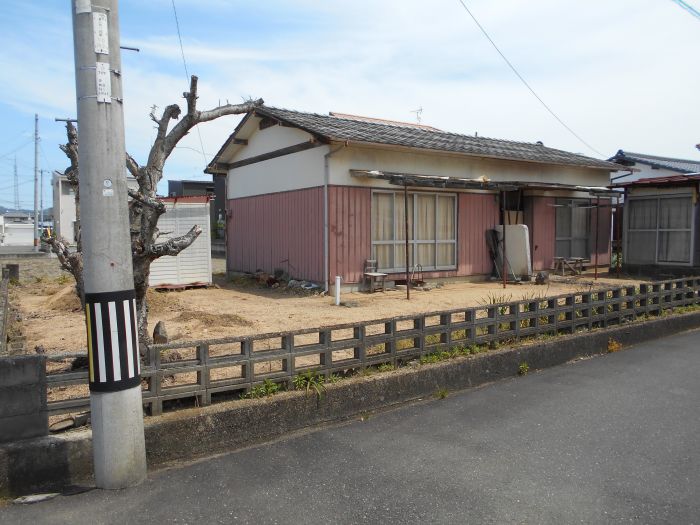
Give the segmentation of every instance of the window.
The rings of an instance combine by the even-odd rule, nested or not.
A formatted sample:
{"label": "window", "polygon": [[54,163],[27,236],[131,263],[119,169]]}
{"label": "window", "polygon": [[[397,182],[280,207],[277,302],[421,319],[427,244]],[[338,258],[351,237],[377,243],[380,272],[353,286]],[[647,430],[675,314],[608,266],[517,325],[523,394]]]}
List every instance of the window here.
{"label": "window", "polygon": [[[456,268],[456,196],[452,194],[408,193],[408,220],[409,266],[421,265],[423,270],[450,269]],[[405,270],[406,262],[405,241],[406,237],[405,204],[403,192],[377,192],[372,193],[372,258],[377,260],[378,268],[382,270],[399,272]]]}
{"label": "window", "polygon": [[630,198],[626,204],[628,225],[627,230],[627,250],[626,257],[628,262],[636,264],[653,264],[658,263],[675,264],[689,264],[691,260],[691,246],[692,200],[690,196],[663,196],[648,198]]}
{"label": "window", "polygon": [[556,203],[556,245],[555,250],[556,256],[568,258],[579,257],[588,259],[590,255],[589,243],[590,231],[590,201],[586,199],[565,199],[557,198]]}

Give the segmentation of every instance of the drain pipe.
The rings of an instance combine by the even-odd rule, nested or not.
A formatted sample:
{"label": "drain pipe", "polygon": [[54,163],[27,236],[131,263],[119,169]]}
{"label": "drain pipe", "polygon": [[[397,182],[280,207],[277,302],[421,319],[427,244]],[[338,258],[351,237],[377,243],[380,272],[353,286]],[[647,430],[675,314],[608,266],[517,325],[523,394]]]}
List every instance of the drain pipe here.
{"label": "drain pipe", "polygon": [[327,295],[329,292],[329,176],[330,178],[329,160],[332,155],[344,148],[349,144],[346,140],[343,144],[334,149],[329,149],[329,152],[324,155],[324,174],[323,211],[323,239],[324,273],[324,289]]}

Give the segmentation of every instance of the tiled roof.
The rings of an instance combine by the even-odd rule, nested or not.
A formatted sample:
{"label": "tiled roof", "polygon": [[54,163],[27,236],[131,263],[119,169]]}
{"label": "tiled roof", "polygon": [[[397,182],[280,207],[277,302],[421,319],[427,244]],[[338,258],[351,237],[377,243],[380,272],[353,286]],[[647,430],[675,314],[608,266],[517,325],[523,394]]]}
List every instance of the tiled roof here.
{"label": "tiled roof", "polygon": [[304,130],[316,136],[329,140],[349,141],[400,146],[439,151],[460,153],[473,156],[561,165],[578,166],[615,171],[621,169],[619,165],[606,161],[547,147],[539,143],[528,143],[458,134],[375,119],[345,118],[339,116],[315,114],[263,106],[254,110],[256,115],[269,117]]}
{"label": "tiled roof", "polygon": [[700,172],[700,160],[691,160],[667,157],[637,153],[619,150],[616,155],[610,158],[610,161],[625,165],[631,165],[636,162],[659,168],[663,168],[683,173],[696,173]]}

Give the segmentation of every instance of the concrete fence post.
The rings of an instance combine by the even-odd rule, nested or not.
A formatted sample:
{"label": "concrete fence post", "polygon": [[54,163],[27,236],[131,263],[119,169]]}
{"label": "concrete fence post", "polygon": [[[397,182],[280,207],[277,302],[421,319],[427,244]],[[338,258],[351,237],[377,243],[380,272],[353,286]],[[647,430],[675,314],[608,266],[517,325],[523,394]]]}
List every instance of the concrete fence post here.
{"label": "concrete fence post", "polygon": [[46,376],[46,360],[44,356],[34,355],[32,356],[23,356],[0,358],[0,443],[48,435],[48,422]]}

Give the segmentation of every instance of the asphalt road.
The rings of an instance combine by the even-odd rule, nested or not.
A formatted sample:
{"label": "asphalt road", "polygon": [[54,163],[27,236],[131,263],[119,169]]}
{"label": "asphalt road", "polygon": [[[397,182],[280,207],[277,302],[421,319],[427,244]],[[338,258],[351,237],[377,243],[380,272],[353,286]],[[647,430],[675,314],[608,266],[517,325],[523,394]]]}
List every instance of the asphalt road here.
{"label": "asphalt road", "polygon": [[116,492],[93,491],[27,506],[0,508],[1,524],[84,523],[443,523],[700,523],[700,332],[690,332],[631,349],[459,393],[375,415],[365,420],[327,428],[174,469],[153,473],[142,487]]}

